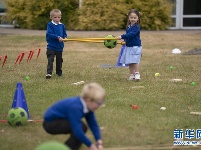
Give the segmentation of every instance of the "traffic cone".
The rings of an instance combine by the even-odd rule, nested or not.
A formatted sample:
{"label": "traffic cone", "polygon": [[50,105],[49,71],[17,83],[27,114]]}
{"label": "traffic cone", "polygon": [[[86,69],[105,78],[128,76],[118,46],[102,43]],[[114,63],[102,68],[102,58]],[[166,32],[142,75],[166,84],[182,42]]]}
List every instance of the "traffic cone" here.
{"label": "traffic cone", "polygon": [[26,98],[24,93],[22,83],[18,82],[17,84],[15,93],[12,105],[12,108],[19,107],[23,108],[27,113],[29,119],[30,117],[28,107],[26,102]]}
{"label": "traffic cone", "polygon": [[116,66],[121,67],[125,67],[129,65],[120,63],[120,60],[122,55],[125,48],[125,45],[122,45],[122,47],[120,51],[120,52]]}

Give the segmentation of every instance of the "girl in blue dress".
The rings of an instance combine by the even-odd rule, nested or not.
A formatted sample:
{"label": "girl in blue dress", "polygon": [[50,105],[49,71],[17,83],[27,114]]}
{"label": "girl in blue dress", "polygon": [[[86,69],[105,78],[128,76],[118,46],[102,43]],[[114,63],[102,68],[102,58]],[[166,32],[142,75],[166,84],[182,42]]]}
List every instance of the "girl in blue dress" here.
{"label": "girl in blue dress", "polygon": [[139,81],[140,79],[140,65],[139,67],[142,52],[142,48],[140,36],[140,15],[139,11],[135,9],[131,9],[128,13],[128,21],[126,29],[126,34],[119,36],[116,38],[119,40],[123,39],[125,41],[126,45],[124,50],[120,59],[120,63],[129,65],[130,76],[129,76],[128,80],[132,80]]}

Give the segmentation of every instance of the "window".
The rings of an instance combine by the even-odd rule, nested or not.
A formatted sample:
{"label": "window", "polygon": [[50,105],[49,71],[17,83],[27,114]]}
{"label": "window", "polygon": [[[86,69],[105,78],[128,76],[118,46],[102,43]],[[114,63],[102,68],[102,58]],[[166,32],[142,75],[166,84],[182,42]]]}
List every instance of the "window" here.
{"label": "window", "polygon": [[201,14],[201,0],[184,0],[184,5],[183,14],[186,15],[196,15]]}
{"label": "window", "polygon": [[196,27],[201,26],[201,18],[183,18],[183,26],[186,27]]}

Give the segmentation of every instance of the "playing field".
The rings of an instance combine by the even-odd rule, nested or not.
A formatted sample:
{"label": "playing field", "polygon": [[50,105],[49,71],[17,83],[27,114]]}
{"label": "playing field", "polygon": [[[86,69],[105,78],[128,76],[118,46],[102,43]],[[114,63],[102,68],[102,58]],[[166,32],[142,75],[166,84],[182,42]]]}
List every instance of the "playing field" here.
{"label": "playing field", "polygon": [[[108,49],[101,43],[79,42],[66,42],[63,57],[63,78],[56,77],[54,65],[54,74],[50,80],[45,79],[47,60],[45,54],[46,50],[45,31],[16,30],[12,29],[9,31],[4,29],[0,29],[0,56],[2,56],[0,63],[0,120],[6,120],[6,115],[11,108],[16,88],[18,82],[22,83],[30,115],[33,120],[42,120],[44,111],[52,104],[58,100],[66,97],[78,95],[84,84],[74,85],[75,82],[84,81],[85,83],[96,82],[100,83],[107,91],[107,97],[105,107],[101,108],[96,112],[98,121],[102,129],[102,135],[105,148],[130,147],[138,149],[147,146],[166,146],[168,150],[173,145],[174,137],[174,130],[179,130],[183,129],[183,141],[201,141],[201,137],[196,138],[196,131],[201,128],[201,115],[191,115],[190,112],[201,112],[201,62],[200,55],[183,55],[183,53],[196,48],[200,49],[201,31],[142,31],[141,36],[143,48],[141,63],[141,82],[136,82],[128,81],[129,73],[128,68],[124,67],[116,67],[121,47],[120,43],[114,49]],[[63,142],[67,139],[67,135],[59,135],[53,136],[48,134],[43,130],[41,122],[28,122],[26,126],[12,127],[9,124],[0,122],[0,150],[33,150],[37,145],[46,141],[53,141]],[[105,32],[81,31],[82,32],[69,31],[68,36],[72,38],[85,37],[104,37],[110,34],[117,36],[125,32],[123,31],[110,31]],[[180,49],[182,54],[171,54],[174,48]],[[194,130],[190,139],[188,139],[187,129]],[[20,64],[17,58],[24,51],[24,56]],[[183,79],[179,82],[171,82],[170,79]],[[86,133],[90,139],[94,139],[90,132]],[[138,109],[132,109],[131,105],[137,105]],[[30,51],[35,51],[29,60]],[[5,56],[8,56],[2,69]],[[161,75],[156,77],[154,73],[158,73]],[[28,75],[31,80],[25,80]],[[41,50],[37,59],[38,50]],[[165,110],[161,110],[160,107],[165,107]],[[83,146],[82,150],[87,149]],[[110,67],[103,67],[101,66],[112,66]]]}

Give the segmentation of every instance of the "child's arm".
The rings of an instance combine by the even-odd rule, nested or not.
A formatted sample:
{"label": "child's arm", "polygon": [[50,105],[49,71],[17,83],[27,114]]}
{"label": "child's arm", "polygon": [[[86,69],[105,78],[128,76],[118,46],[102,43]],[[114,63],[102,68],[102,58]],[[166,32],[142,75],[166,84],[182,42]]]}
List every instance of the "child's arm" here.
{"label": "child's arm", "polygon": [[51,26],[51,25],[48,24],[47,27],[46,36],[53,39],[60,39],[58,37],[54,32]]}
{"label": "child's arm", "polygon": [[67,38],[67,35],[66,30],[64,24],[63,27],[63,37],[58,36],[59,41],[62,42],[63,42],[63,39]]}
{"label": "child's arm", "polygon": [[103,148],[103,144],[102,140],[97,140],[97,141],[96,145],[98,149],[103,149],[104,147]]}
{"label": "child's arm", "polygon": [[134,37],[136,34],[140,32],[140,27],[138,26],[134,26],[133,28],[132,26],[131,32],[126,34],[121,35],[121,39],[126,39]]}
{"label": "child's arm", "polygon": [[91,113],[89,113],[86,117],[87,122],[95,138],[97,143],[96,144],[99,149],[102,149],[103,147],[103,143],[101,139],[101,135],[99,126],[96,120],[95,115],[92,111]]}
{"label": "child's arm", "polygon": [[65,26],[64,27],[64,31],[63,29],[64,34],[63,32],[64,37],[62,38],[67,38],[67,32]]}
{"label": "child's arm", "polygon": [[66,30],[64,24],[63,27],[63,31],[62,35],[63,37],[58,36],[59,41],[62,42],[63,42],[63,39],[67,38],[67,35]]}
{"label": "child's arm", "polygon": [[82,126],[82,120],[81,122],[82,115],[77,112],[77,111],[73,109],[71,109],[67,110],[71,112],[72,113],[68,114],[69,121],[72,128],[72,130],[75,136],[83,143],[88,147],[89,147],[93,144],[92,143],[88,137],[87,139],[87,137],[83,131]]}

